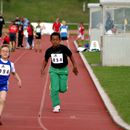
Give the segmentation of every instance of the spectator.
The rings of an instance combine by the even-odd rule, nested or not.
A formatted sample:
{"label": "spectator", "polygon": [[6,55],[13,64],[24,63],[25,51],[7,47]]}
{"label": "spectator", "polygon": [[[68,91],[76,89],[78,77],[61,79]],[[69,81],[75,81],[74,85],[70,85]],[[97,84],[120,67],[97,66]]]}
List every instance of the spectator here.
{"label": "spectator", "polygon": [[46,27],[42,26],[41,28],[40,22],[39,20],[37,27],[36,25],[35,34],[36,41],[35,44],[35,52],[42,52],[41,44],[42,32],[42,30]]}
{"label": "spectator", "polygon": [[60,28],[61,24],[58,17],[57,19],[56,17],[56,20],[53,24],[52,28],[54,32],[60,32]]}
{"label": "spectator", "polygon": [[23,32],[26,44],[25,49],[29,49],[30,45],[29,47],[28,39],[28,35],[27,28],[24,28],[24,32]]}
{"label": "spectator", "polygon": [[9,27],[9,34],[11,45],[11,50],[14,51],[15,51],[16,47],[16,35],[18,31],[18,29],[14,22],[15,21],[12,21],[10,26]]}
{"label": "spectator", "polygon": [[63,42],[66,41],[68,45],[68,36],[69,38],[68,30],[68,26],[66,25],[66,21],[62,21],[62,25],[60,27],[60,33],[61,39]]}
{"label": "spectator", "polygon": [[21,21],[19,17],[17,15],[14,21],[14,23],[17,27],[18,29],[21,24]]}
{"label": "spectator", "polygon": [[5,24],[4,18],[1,14],[0,16],[0,38],[2,35],[3,24],[4,26]]}
{"label": "spectator", "polygon": [[23,24],[19,25],[18,32],[18,47],[23,47],[23,35],[24,37],[23,32],[23,25],[21,25]]}
{"label": "spectator", "polygon": [[24,29],[28,27],[29,20],[27,18],[23,18],[23,27]]}
{"label": "spectator", "polygon": [[82,22],[79,24],[78,31],[78,33],[77,40],[82,39],[80,40],[84,40],[84,34],[85,28]]}
{"label": "spectator", "polygon": [[106,32],[107,32],[113,28],[114,26],[113,19],[112,21],[111,15],[108,11],[107,13],[107,19],[105,24],[105,28]]}
{"label": "spectator", "polygon": [[32,49],[33,45],[32,46],[34,37],[33,34],[34,36],[34,31],[33,27],[29,21],[27,29],[28,35],[28,42],[30,47],[30,51]]}

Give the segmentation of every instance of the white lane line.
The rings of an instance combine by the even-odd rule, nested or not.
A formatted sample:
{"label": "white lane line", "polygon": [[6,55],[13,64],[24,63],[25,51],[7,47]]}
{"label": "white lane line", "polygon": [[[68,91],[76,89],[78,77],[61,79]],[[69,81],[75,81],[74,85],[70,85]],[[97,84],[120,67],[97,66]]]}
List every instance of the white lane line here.
{"label": "white lane line", "polygon": [[67,46],[70,50],[70,45],[69,40],[68,38]]}
{"label": "white lane line", "polygon": [[[44,130],[48,130],[44,125],[41,120],[42,111],[44,106],[45,100],[45,95],[47,87],[47,84],[49,80],[48,81],[49,77],[49,73],[47,71],[46,81],[44,86],[44,79],[42,85],[44,88],[43,92],[42,97],[40,108],[38,116],[38,121],[40,125],[40,127]],[[15,63],[19,61],[25,54],[26,52],[22,53],[14,62]]]}
{"label": "white lane line", "polygon": [[25,54],[26,52],[22,53],[14,62],[15,63],[19,61]]}
{"label": "white lane line", "polygon": [[[42,117],[42,113],[45,101],[46,89],[47,91],[47,86],[49,79],[49,74],[47,70],[47,75],[45,80],[44,79],[42,85],[43,89],[44,87],[41,101],[40,109],[38,115],[38,120],[39,124],[43,130],[48,130],[42,122],[41,117],[42,119],[41,115]],[[45,83],[44,85],[44,81],[45,81]]]}

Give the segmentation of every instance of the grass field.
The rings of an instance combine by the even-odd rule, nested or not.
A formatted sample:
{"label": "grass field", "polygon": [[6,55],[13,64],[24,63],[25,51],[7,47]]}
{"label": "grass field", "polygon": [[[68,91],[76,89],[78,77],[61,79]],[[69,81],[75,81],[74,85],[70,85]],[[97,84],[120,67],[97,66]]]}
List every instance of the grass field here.
{"label": "grass field", "polygon": [[106,92],[109,96],[112,102],[116,108],[122,118],[123,119],[128,123],[130,124],[130,90],[130,67],[104,67],[100,66],[100,52],[84,52],[84,54],[87,59],[87,60],[91,66],[94,72],[99,80],[99,81]]}
{"label": "grass field", "polygon": [[[3,0],[4,2],[4,16],[6,20],[12,20],[17,16],[23,16],[28,18],[32,21],[36,21],[40,19],[41,21],[50,22],[54,21],[57,18],[55,17],[60,17],[60,18],[65,20],[70,23],[77,23],[82,21],[85,23],[89,22],[88,21],[88,15],[89,15],[87,7],[87,2],[86,5],[86,12],[83,12],[82,9],[83,4],[83,0],[46,0],[20,0],[22,1],[14,0]],[[96,0],[90,0],[91,3],[91,1],[96,2]]]}

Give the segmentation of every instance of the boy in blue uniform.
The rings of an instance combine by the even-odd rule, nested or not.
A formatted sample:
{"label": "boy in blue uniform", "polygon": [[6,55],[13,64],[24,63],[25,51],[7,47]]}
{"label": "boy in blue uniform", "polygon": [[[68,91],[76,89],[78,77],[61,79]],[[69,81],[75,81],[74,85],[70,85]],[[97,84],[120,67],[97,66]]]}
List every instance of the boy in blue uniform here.
{"label": "boy in blue uniform", "polygon": [[1,54],[0,63],[0,125],[2,125],[1,117],[4,106],[4,104],[5,102],[8,89],[8,82],[10,75],[11,72],[17,80],[18,82],[18,84],[21,88],[21,80],[19,76],[16,72],[15,70],[14,63],[13,63],[8,60],[10,53],[10,49],[8,45],[4,44],[3,44],[0,49],[0,56]]}
{"label": "boy in blue uniform", "polygon": [[65,40],[68,45],[69,48],[68,38],[69,36],[68,30],[68,26],[66,25],[66,21],[62,21],[62,25],[60,27],[60,33],[61,39],[63,42],[64,44]]}
{"label": "boy in blue uniform", "polygon": [[78,72],[74,58],[71,51],[70,50],[67,46],[60,44],[61,41],[60,34],[56,32],[55,32],[51,34],[50,39],[52,43],[52,46],[46,50],[45,54],[45,58],[44,58],[42,66],[41,73],[42,75],[44,72],[44,70],[50,57],[51,57],[51,64],[49,72],[50,73],[51,87],[50,91],[52,92],[50,94],[52,102],[53,112],[60,112],[60,105],[59,92],[62,93],[66,92],[67,90],[68,73],[68,69],[67,64],[68,66],[68,61],[67,57],[69,57],[73,65],[73,71],[76,76],[78,73]]}

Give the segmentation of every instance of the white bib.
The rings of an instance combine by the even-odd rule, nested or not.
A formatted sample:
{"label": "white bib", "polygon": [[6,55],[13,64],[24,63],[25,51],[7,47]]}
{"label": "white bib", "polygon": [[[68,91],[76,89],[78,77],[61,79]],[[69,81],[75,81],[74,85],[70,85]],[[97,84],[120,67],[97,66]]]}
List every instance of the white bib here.
{"label": "white bib", "polygon": [[52,63],[57,64],[63,63],[63,54],[51,54]]}
{"label": "white bib", "polygon": [[10,65],[6,65],[0,64],[0,75],[4,76],[8,76],[10,73]]}

